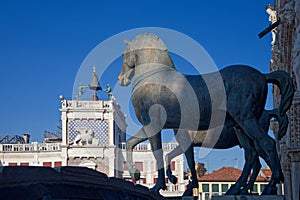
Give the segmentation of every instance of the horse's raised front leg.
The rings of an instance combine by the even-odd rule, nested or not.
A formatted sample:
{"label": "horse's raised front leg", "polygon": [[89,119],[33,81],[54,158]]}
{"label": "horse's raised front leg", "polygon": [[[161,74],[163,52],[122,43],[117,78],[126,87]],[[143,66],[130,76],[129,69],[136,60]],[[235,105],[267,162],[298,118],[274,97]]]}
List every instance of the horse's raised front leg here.
{"label": "horse's raised front leg", "polygon": [[132,152],[134,147],[138,144],[142,142],[143,142],[148,139],[146,136],[146,135],[143,128],[136,133],[136,134],[126,141],[126,162],[127,168],[129,172],[131,177],[135,180],[139,180],[140,178],[140,171],[134,167],[133,160]]}
{"label": "horse's raised front leg", "polygon": [[154,192],[159,193],[160,188],[161,189],[165,190],[166,189],[165,178],[165,174],[163,158],[163,153],[161,137],[161,133],[159,130],[159,132],[151,137],[149,137],[149,139],[151,146],[153,154],[157,162],[158,168],[158,176],[157,181],[154,187],[150,189],[150,190]]}

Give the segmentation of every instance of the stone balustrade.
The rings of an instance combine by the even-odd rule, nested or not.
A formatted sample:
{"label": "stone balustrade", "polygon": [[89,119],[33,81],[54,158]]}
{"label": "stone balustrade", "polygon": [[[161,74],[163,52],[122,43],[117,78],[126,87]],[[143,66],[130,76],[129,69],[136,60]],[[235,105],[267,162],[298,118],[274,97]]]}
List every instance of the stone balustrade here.
{"label": "stone balustrade", "polygon": [[97,101],[86,101],[68,100],[64,100],[62,103],[62,109],[88,109],[86,110],[93,109],[112,109],[113,107],[113,101],[105,101],[101,100]]}
{"label": "stone balustrade", "polygon": [[[134,149],[134,151],[140,152],[147,151],[151,151],[151,147],[150,143],[141,143],[137,145]],[[178,143],[174,142],[168,143],[162,143],[162,147],[164,151],[171,151],[177,147],[178,145]],[[126,150],[126,143],[121,143],[119,146],[120,149],[125,150]]]}
{"label": "stone balustrade", "polygon": [[60,151],[61,149],[61,143],[39,143],[33,142],[35,143],[27,144],[0,144],[0,152],[27,152],[44,151]]}

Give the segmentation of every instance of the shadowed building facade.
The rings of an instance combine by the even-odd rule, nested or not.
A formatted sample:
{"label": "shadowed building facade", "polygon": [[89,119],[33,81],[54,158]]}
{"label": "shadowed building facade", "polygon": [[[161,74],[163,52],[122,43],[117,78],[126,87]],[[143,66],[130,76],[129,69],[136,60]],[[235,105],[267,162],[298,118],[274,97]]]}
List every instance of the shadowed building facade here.
{"label": "shadowed building facade", "polygon": [[[280,152],[281,162],[285,177],[284,192],[286,199],[299,199],[300,187],[300,91],[300,17],[300,2],[297,0],[275,0],[273,9],[277,14],[277,18],[280,18],[280,23],[276,30],[276,39],[274,44],[272,44],[272,58],[270,64],[270,71],[283,70],[289,73],[293,79],[296,90],[292,107],[288,112],[289,119],[290,123],[288,131],[277,146]],[[278,87],[273,87],[274,107],[278,107],[280,102],[280,93]],[[275,133],[277,128],[273,126]]]}

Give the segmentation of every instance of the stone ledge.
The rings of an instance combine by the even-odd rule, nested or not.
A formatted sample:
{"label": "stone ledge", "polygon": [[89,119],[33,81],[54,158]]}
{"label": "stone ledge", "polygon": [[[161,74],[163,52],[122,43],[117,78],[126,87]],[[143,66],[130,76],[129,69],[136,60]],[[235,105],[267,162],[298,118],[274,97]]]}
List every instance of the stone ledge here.
{"label": "stone ledge", "polygon": [[282,195],[225,195],[221,196],[212,196],[212,200],[285,200],[285,197]]}
{"label": "stone ledge", "polygon": [[59,200],[70,199],[82,199],[86,200],[95,199],[102,200],[121,199],[156,200],[164,200],[165,198],[158,194],[150,192],[148,188],[140,185],[135,185],[130,182],[118,178],[108,177],[102,173],[83,167],[62,167],[53,169],[49,167],[14,167],[6,166],[4,167],[0,167],[0,191],[1,197],[5,197],[5,199],[19,199],[26,200],[45,199],[50,200],[55,199]]}

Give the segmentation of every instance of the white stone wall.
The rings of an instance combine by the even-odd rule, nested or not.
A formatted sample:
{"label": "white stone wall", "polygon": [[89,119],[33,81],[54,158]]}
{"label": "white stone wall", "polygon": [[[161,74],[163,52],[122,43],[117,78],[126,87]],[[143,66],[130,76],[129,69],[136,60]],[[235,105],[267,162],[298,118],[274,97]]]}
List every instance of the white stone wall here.
{"label": "white stone wall", "polygon": [[0,159],[3,166],[8,166],[14,164],[18,166],[24,165],[25,167],[26,165],[33,166],[43,166],[44,163],[51,163],[51,167],[55,167],[55,163],[62,163],[61,148],[60,143],[48,143],[50,144],[42,143],[33,143],[31,144],[0,144]]}
{"label": "white stone wall", "polygon": [[[135,147],[135,149],[133,152],[133,159],[134,163],[142,163],[143,166],[141,172],[141,179],[138,183],[150,188],[154,186],[155,183],[154,180],[158,176],[157,171],[157,164],[152,152],[151,147],[149,143],[141,143]],[[186,183],[183,178],[184,165],[184,161],[183,154],[182,154],[171,160],[175,162],[175,170],[171,172],[178,178],[178,183],[175,185],[166,181],[168,187],[167,191],[162,191],[163,195],[167,196],[172,193],[179,195],[184,192]],[[164,159],[166,154],[173,150],[177,145],[177,143],[163,143],[163,149],[164,155],[163,153]],[[125,169],[123,173],[123,178],[130,180],[131,178],[128,171]],[[124,161],[126,160],[126,151],[122,150]],[[164,167],[168,164],[164,163]]]}

